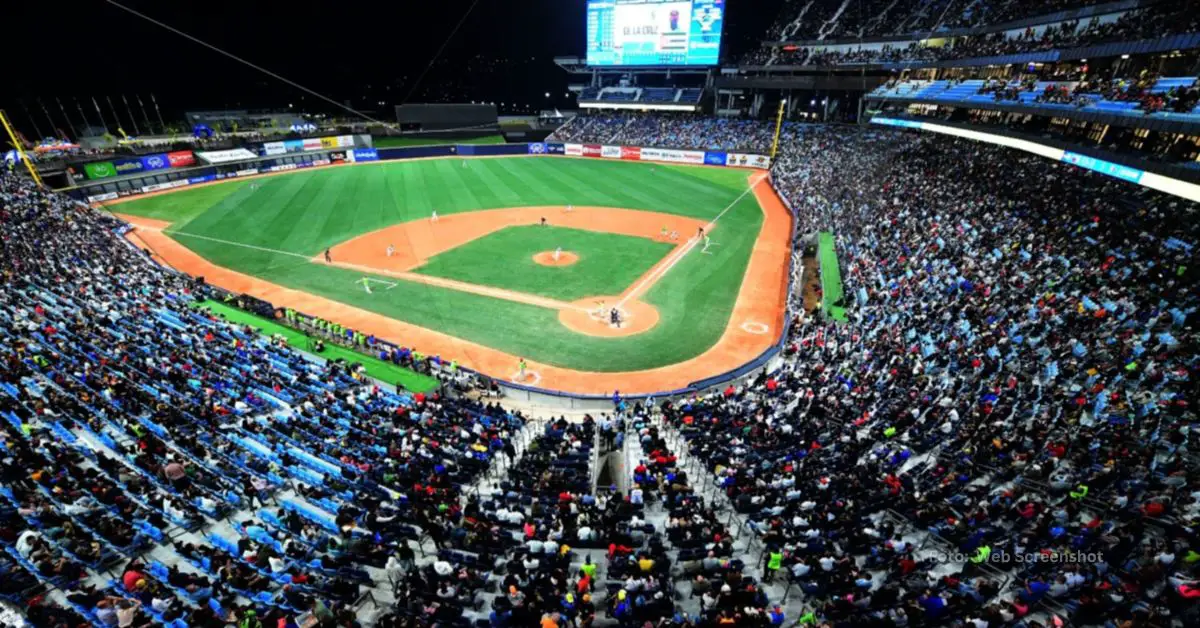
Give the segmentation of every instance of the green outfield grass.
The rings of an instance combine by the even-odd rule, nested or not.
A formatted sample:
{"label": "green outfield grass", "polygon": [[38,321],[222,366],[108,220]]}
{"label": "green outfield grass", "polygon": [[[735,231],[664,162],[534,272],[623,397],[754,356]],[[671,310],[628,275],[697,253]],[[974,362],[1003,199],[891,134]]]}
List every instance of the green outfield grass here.
{"label": "green outfield grass", "polygon": [[[262,185],[252,189],[233,182],[122,203],[114,210],[176,221],[167,234],[216,264],[277,283],[553,365],[592,371],[627,371],[667,365],[696,356],[716,343],[728,322],[763,215],[748,187],[746,171],[594,160],[541,158],[498,158],[466,161],[455,159],[387,162],[295,172],[255,180]],[[393,289],[366,294],[358,283],[363,273],[308,262],[308,258],[347,239],[403,221],[427,218],[434,209],[443,215],[480,209],[568,204],[617,207],[664,212],[710,220],[728,208],[715,232],[710,256],[692,251],[641,298],[660,309],[658,326],[634,337],[611,339],[582,336],[558,324],[557,311],[400,280]],[[584,297],[597,293],[590,285],[577,288]]]}
{"label": "green outfield grass", "polygon": [[[503,229],[436,256],[417,269],[418,273],[485,285],[567,301],[572,301],[590,296],[610,296],[619,294],[670,252],[672,244],[642,238],[559,227],[530,225]],[[551,267],[538,264],[531,259],[538,253],[558,248],[579,254],[579,261],[571,266]]]}
{"label": "green outfield grass", "polygon": [[488,135],[479,137],[460,139],[451,139],[428,136],[401,137],[389,136],[377,136],[372,138],[372,143],[375,148],[385,148],[432,145],[468,144],[472,145],[487,144],[502,144],[507,143],[502,135]]}

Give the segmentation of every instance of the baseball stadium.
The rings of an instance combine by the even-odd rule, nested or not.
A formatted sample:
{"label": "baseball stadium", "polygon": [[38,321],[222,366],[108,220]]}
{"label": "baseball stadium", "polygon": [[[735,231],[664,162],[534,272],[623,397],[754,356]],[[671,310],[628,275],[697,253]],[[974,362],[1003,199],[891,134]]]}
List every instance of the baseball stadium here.
{"label": "baseball stadium", "polygon": [[6,62],[0,77],[0,617],[3,628],[1180,628],[1200,625],[1200,332],[1200,0],[450,0],[392,3],[99,0],[83,3],[17,3],[5,9]]}

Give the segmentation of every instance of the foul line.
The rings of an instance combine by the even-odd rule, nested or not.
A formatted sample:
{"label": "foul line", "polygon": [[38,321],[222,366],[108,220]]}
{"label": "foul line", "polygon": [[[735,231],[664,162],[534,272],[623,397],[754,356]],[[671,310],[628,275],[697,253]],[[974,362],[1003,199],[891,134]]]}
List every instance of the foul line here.
{"label": "foul line", "polygon": [[136,228],[159,231],[168,236],[182,236],[281,255],[299,258],[308,262],[405,280],[410,282],[450,289],[462,292],[555,310],[572,310],[582,312],[589,312],[586,308],[566,302],[544,297],[432,276],[408,272],[395,271],[341,262],[326,264],[322,262],[320,256],[315,257],[307,255],[178,231],[171,231],[158,227],[135,224]]}
{"label": "foul line", "polygon": [[[626,291],[615,307],[620,308],[628,301],[636,297],[640,292],[651,287],[676,265],[698,243],[702,240],[699,236],[694,236],[670,255],[667,262],[657,267],[632,288]],[[706,233],[712,230],[718,220],[750,193],[767,177],[763,174],[759,179],[750,185],[736,198],[705,226]]]}

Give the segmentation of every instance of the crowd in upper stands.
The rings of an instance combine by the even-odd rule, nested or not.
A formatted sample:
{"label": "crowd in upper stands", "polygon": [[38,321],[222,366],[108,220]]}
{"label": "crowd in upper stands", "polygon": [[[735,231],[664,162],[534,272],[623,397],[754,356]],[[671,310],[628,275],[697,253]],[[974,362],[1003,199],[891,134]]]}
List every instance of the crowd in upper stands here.
{"label": "crowd in upper stands", "polygon": [[[195,306],[199,293],[193,281],[166,271],[121,239],[123,222],[6,173],[0,180],[0,270],[4,286],[0,293],[0,447],[3,588],[0,599],[22,606],[35,625],[261,626],[313,615],[321,625],[356,625],[354,603],[375,584],[390,557],[410,555],[421,537],[440,545],[451,543],[461,525],[460,492],[499,454],[513,455],[512,440],[524,421],[519,415],[463,398],[397,394],[364,379],[358,367],[314,361],[252,330],[225,323]],[[411,600],[435,599],[433,592],[413,591]],[[110,582],[101,575],[110,569],[119,576]]]}
{"label": "crowd in upper stands", "polygon": [[[714,394],[662,402],[654,409],[616,399],[614,416],[550,421],[523,446],[524,417],[466,397],[390,392],[349,364],[319,361],[207,313],[197,283],[160,268],[121,238],[122,222],[9,174],[0,178],[0,475],[0,599],[17,605],[35,625],[172,626],[358,625],[363,596],[384,587],[392,594],[376,623],[383,626],[459,625],[475,617],[493,626],[589,626],[603,617],[625,626],[780,625],[789,620],[830,625],[1050,625],[1054,616],[1078,624],[1194,625],[1200,618],[1200,485],[1190,428],[1196,423],[1197,205],[1112,178],[999,147],[914,133],[788,123],[770,179],[794,210],[801,233],[834,233],[848,322],[795,313],[780,368]],[[556,140],[765,153],[773,140],[773,123],[659,115],[581,116],[556,133]],[[598,460],[615,452],[629,458],[627,490],[597,488]],[[735,518],[692,490],[715,485]],[[702,462],[700,478],[683,470],[680,455]],[[782,587],[804,611],[790,617]],[[671,433],[684,436],[686,451],[672,451]],[[730,526],[750,531],[750,548]]]}
{"label": "crowd in upper stands", "polygon": [[[798,127],[771,171],[777,188],[792,201],[802,231],[834,232],[852,320],[845,324],[798,319],[787,346],[788,366],[747,386],[663,406],[668,422],[692,438],[691,455],[700,457],[762,541],[767,575],[776,570],[804,592],[824,620],[896,625],[957,622],[981,626],[1045,624],[1050,613],[1082,625],[1125,622],[1188,625],[1199,620],[1200,486],[1190,429],[1196,420],[1197,335],[1193,325],[1200,303],[1193,252],[1199,235],[1196,204],[1031,155],[963,140],[846,128]],[[661,143],[658,135],[626,138],[643,146]],[[714,121],[712,137],[693,144],[716,145],[722,127]]]}
{"label": "crowd in upper stands", "polygon": [[[1125,11],[1117,19],[1103,20],[1096,18],[1075,19],[1038,27],[1031,26],[1017,32],[1003,31],[955,38],[949,45],[933,47],[914,43],[845,50],[829,50],[822,47],[801,47],[787,50],[776,45],[755,50],[739,61],[743,65],[809,65],[816,66],[861,63],[913,63],[986,57],[1060,49],[1077,48],[1111,42],[1153,39],[1176,34],[1200,32],[1200,13],[1188,2],[1167,2],[1148,7]],[[1027,10],[1026,3],[1011,3],[1011,7],[1021,9],[1021,17],[1046,14]],[[809,40],[818,38],[802,36],[801,32],[793,36],[793,40]],[[997,20],[984,18],[986,24],[1000,24]],[[953,28],[954,24],[945,21],[942,28]]]}

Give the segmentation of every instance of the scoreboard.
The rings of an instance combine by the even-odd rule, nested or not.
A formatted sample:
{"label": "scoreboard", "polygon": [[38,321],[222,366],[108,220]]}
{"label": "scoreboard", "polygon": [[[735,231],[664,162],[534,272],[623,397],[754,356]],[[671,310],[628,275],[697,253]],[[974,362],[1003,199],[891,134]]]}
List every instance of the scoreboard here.
{"label": "scoreboard", "polygon": [[725,5],[725,0],[587,0],[587,63],[591,66],[709,66],[718,64]]}

